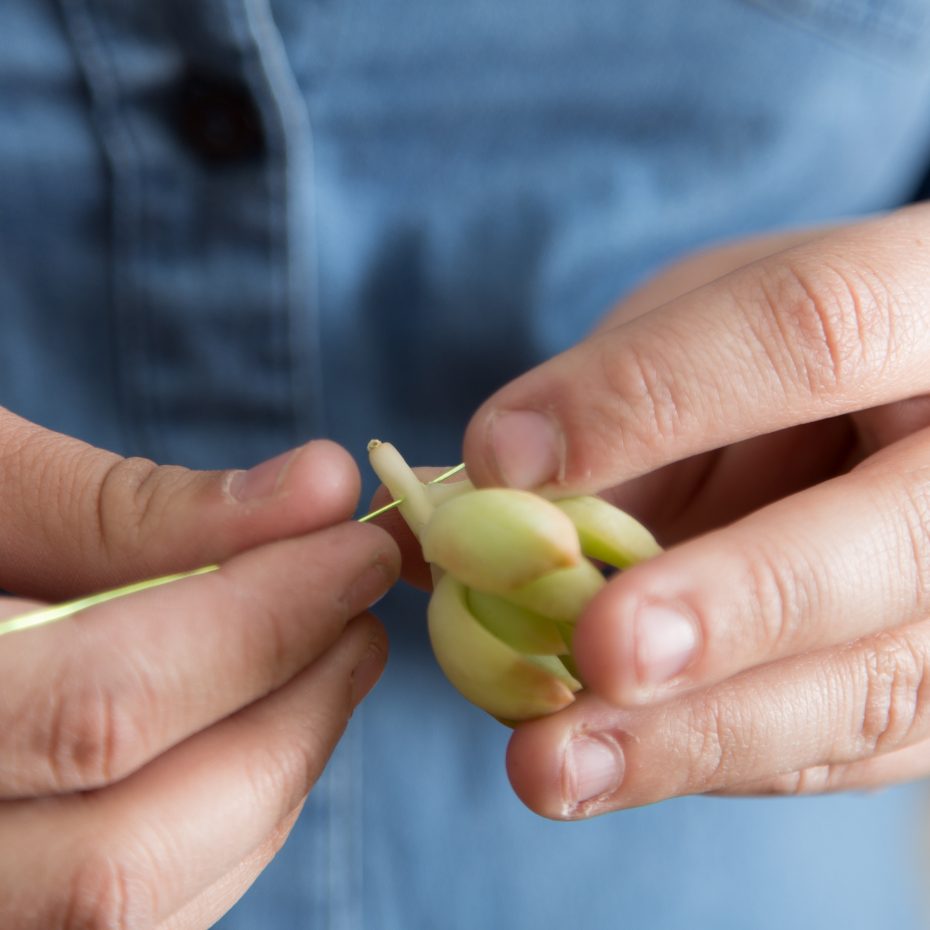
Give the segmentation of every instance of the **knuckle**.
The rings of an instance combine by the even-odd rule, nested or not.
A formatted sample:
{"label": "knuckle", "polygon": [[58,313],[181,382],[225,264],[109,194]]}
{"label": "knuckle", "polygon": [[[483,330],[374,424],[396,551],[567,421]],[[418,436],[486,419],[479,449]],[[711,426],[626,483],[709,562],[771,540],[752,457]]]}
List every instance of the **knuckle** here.
{"label": "knuckle", "polygon": [[158,911],[154,886],[145,869],[141,868],[129,858],[104,849],[83,850],[81,859],[66,885],[60,923],[61,930],[152,930],[156,924]]}
{"label": "knuckle", "polygon": [[809,618],[819,615],[817,588],[812,582],[819,574],[806,569],[807,561],[803,553],[789,544],[787,540],[780,539],[777,552],[766,546],[741,540],[741,551],[746,569],[748,597],[756,622],[744,630],[755,641],[750,644],[751,649],[767,656],[778,656],[790,653],[801,643],[806,633],[810,633]]}
{"label": "knuckle", "polygon": [[735,727],[724,711],[723,702],[709,695],[705,700],[698,702],[691,711],[687,731],[688,735],[686,757],[687,763],[684,768],[686,780],[685,793],[701,792],[719,789],[730,782],[740,750],[741,741]]}
{"label": "knuckle", "polygon": [[[56,538],[63,515],[70,515],[75,500],[73,483],[78,481],[81,474],[80,464],[70,451],[66,453],[57,451],[53,446],[51,436],[40,435],[17,450],[18,462],[14,462],[14,467],[29,476],[39,498],[51,506],[35,507],[38,518],[36,530],[41,533],[45,541],[50,542]],[[55,467],[59,463],[73,466],[66,468]],[[70,454],[70,459],[64,458]]]}
{"label": "knuckle", "polygon": [[858,749],[864,756],[888,751],[908,743],[912,734],[922,726],[927,709],[927,659],[905,639],[884,632],[875,637],[870,648],[865,651],[863,663],[864,686],[857,732]]}
{"label": "knuckle", "polygon": [[[648,351],[631,342],[624,347],[622,363],[618,363],[616,355],[606,347],[598,358],[602,381],[608,387],[595,402],[609,404],[614,408],[605,412],[603,416],[592,418],[592,423],[611,424],[610,444],[633,438],[636,444],[646,449],[652,449],[662,444],[672,442],[688,428],[690,404],[683,393],[686,380],[670,373],[652,346]],[[613,424],[623,422],[623,429],[618,432]]]}
{"label": "knuckle", "polygon": [[137,714],[130,698],[119,694],[112,686],[92,680],[59,687],[49,702],[46,712],[46,719],[39,728],[39,753],[45,760],[55,790],[61,792],[92,789],[112,783],[132,771],[142,756],[145,740],[144,714]]}
{"label": "knuckle", "polygon": [[[904,562],[911,565],[914,582],[914,604],[918,611],[926,606],[930,597],[930,470],[925,465],[915,474],[900,476],[903,486],[897,504],[890,512],[900,514],[904,533]],[[896,574],[901,570],[896,566]]]}
{"label": "knuckle", "polygon": [[164,476],[178,470],[170,466],[159,466],[146,459],[136,457],[117,460],[105,471],[96,488],[96,524],[93,528],[98,546],[108,560],[125,560],[144,556],[146,538],[158,529],[157,523],[160,510],[158,504],[164,493]]}
{"label": "knuckle", "polygon": [[897,329],[902,322],[894,295],[881,276],[860,262],[854,269],[841,262],[820,260],[815,267],[804,261],[781,262],[774,269],[769,267],[757,282],[766,311],[764,331],[759,337],[764,347],[769,347],[774,339],[775,349],[768,348],[767,353],[776,373],[786,382],[800,385],[813,395],[836,394],[861,381],[864,376],[881,372],[890,364],[895,353]]}
{"label": "knuckle", "polygon": [[814,794],[819,794],[833,789],[836,778],[835,766],[824,764],[806,768],[776,776],[767,786],[766,794],[787,797],[795,797]]}

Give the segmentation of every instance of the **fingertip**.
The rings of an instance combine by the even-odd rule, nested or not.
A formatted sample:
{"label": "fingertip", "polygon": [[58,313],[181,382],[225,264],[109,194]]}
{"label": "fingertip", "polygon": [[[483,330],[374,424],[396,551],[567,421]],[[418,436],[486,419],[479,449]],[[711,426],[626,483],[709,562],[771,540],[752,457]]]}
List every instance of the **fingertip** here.
{"label": "fingertip", "polygon": [[592,493],[632,477],[642,469],[634,463],[624,462],[619,443],[623,425],[618,419],[618,411],[611,402],[612,392],[591,381],[602,368],[605,350],[599,338],[586,341],[532,369],[496,393],[476,411],[465,432],[463,452],[469,475],[477,486],[497,485],[527,490]]}
{"label": "fingertip", "polygon": [[[372,520],[369,525],[376,526],[392,538],[400,553],[400,576],[409,583],[424,590],[430,590],[432,581],[429,564],[422,558],[422,547],[398,511],[394,510],[386,513]],[[388,495],[375,494],[371,509],[388,502]],[[383,497],[379,505],[378,500]]]}
{"label": "fingertip", "polygon": [[367,559],[382,577],[385,591],[397,581],[401,572],[402,558],[400,550],[394,538],[381,527],[371,523],[360,523],[356,521],[344,523],[334,528],[331,532],[338,534],[344,533],[347,544],[351,546],[353,555]]}
{"label": "fingertip", "polygon": [[629,579],[625,574],[605,587],[591,602],[577,623],[573,643],[573,654],[586,687],[594,694],[614,705],[632,707],[655,703],[695,683],[687,679],[701,655],[703,639],[701,623],[678,596],[653,596],[629,589]]}
{"label": "fingertip", "polygon": [[617,807],[616,800],[636,766],[627,757],[627,735],[631,718],[627,712],[619,711],[590,694],[581,693],[572,705],[555,714],[522,724],[515,730],[507,751],[507,771],[516,794],[535,813],[553,820],[577,821],[601,814]]}
{"label": "fingertip", "polygon": [[387,530],[394,539],[399,549],[401,561],[400,576],[409,584],[423,591],[431,591],[433,584],[432,570],[430,564],[423,558],[421,545],[409,530],[397,529]]}
{"label": "fingertip", "polygon": [[382,624],[369,613],[352,622],[358,626],[358,635],[364,637],[365,644],[362,652],[351,674],[351,705],[353,709],[365,699],[379,681],[387,662],[389,648],[387,634]]}
{"label": "fingertip", "polygon": [[558,715],[526,722],[518,725],[510,739],[506,753],[506,769],[512,788],[519,799],[533,812],[549,819],[561,820],[566,818],[563,796],[561,757],[569,740]]}
{"label": "fingertip", "polygon": [[628,616],[636,607],[609,585],[594,597],[576,624],[572,645],[572,651],[580,676],[588,690],[612,704],[621,705],[637,702],[638,688],[633,624],[628,621]]}
{"label": "fingertip", "polygon": [[340,445],[329,440],[313,440],[296,450],[281,481],[276,498],[294,498],[308,511],[312,511],[317,525],[326,525],[351,517],[357,505],[361,484],[359,469],[351,455]]}
{"label": "fingertip", "polygon": [[558,421],[551,412],[534,409],[509,409],[490,407],[479,411],[466,433],[465,442],[465,459],[469,475],[476,484],[502,485],[519,489],[530,490],[563,481],[565,466],[565,439]]}
{"label": "fingertip", "polygon": [[503,484],[489,447],[489,421],[493,415],[494,409],[490,401],[480,407],[473,416],[466,428],[463,440],[463,458],[469,478],[476,487],[499,486]]}
{"label": "fingertip", "polygon": [[138,511],[138,500],[151,501],[144,507],[144,519],[126,517],[129,508],[118,501],[109,508],[116,514],[110,523],[125,535],[127,526],[135,526],[133,546],[110,544],[111,551],[140,553],[144,563],[135,565],[132,575],[117,573],[119,566],[111,567],[114,583],[184,570],[203,564],[223,562],[240,553],[276,541],[309,534],[348,520],[353,514],[361,487],[358,470],[350,455],[333,441],[315,440],[258,464],[248,471],[195,471],[173,466],[134,465],[131,459],[121,465],[124,470],[149,468],[134,485],[146,480],[146,495],[137,492],[130,500]]}

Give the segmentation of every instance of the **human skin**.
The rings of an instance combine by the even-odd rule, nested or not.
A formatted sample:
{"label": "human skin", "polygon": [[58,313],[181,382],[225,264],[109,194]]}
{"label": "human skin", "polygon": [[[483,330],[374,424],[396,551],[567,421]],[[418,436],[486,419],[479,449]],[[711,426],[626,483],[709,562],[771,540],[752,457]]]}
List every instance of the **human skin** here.
{"label": "human skin", "polygon": [[930,205],[921,205],[843,227],[757,240],[698,255],[661,276],[616,308],[590,338],[507,385],[476,412],[465,437],[465,458],[472,480],[556,492],[602,492],[653,528],[667,552],[612,579],[578,621],[574,652],[587,692],[558,714],[518,726],[508,749],[507,766],[516,793],[535,811],[553,818],[576,819],[690,794],[795,794],[881,786],[930,774],[930,396]]}
{"label": "human skin", "polygon": [[111,601],[64,621],[0,637],[0,926],[28,930],[79,927],[156,927],[162,930],[206,930],[242,895],[283,843],[353,711],[379,677],[387,654],[384,629],[366,610],[396,580],[400,557],[393,541],[379,528],[350,523],[359,490],[357,469],[348,454],[330,442],[314,442],[248,472],[194,472],[116,456],[39,428],[0,408],[0,588],[30,597],[0,599],[0,618],[20,613],[44,600],[60,600],[122,583],[219,562],[222,569]]}

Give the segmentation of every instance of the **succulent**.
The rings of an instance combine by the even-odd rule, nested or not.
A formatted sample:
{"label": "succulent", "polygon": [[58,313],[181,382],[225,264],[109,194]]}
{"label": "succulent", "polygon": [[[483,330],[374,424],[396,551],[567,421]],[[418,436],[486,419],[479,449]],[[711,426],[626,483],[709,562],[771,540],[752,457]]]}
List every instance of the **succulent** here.
{"label": "succulent", "polygon": [[467,699],[508,725],[555,712],[572,703],[582,687],[571,656],[573,625],[587,604],[606,582],[595,562],[621,570],[661,551],[653,536],[636,520],[597,496],[582,496],[553,501],[532,492],[503,488],[476,489],[468,480],[442,484],[421,482],[392,445],[374,440],[368,446],[372,467],[390,492],[432,567],[434,587],[428,607],[429,636],[436,658],[448,679]]}

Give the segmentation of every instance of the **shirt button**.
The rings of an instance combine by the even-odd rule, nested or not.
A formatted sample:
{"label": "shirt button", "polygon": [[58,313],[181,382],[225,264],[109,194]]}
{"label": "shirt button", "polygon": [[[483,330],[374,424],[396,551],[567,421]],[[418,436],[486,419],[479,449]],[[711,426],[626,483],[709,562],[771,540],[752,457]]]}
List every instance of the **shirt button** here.
{"label": "shirt button", "polygon": [[236,163],[259,158],[264,152],[264,136],[258,111],[247,89],[237,82],[221,77],[190,72],[179,89],[176,108],[176,126],[184,142],[206,162],[212,165]]}

